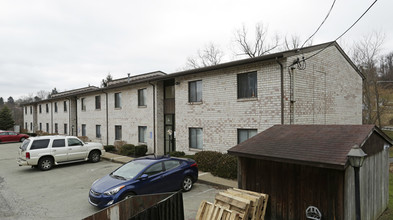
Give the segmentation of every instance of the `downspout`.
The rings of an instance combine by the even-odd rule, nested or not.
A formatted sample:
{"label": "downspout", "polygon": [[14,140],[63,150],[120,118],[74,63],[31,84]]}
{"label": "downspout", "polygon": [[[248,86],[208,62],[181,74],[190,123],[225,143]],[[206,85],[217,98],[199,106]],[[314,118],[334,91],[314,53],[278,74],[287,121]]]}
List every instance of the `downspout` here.
{"label": "downspout", "polygon": [[295,85],[294,80],[294,67],[288,67],[288,71],[290,79],[290,124],[294,124],[295,112],[295,108],[294,87]]}
{"label": "downspout", "polygon": [[70,134],[71,128],[70,130],[71,126],[71,98],[66,98],[69,100],[68,109],[69,117],[68,130],[68,134]]}
{"label": "downspout", "polygon": [[103,94],[104,92],[106,96],[105,100],[106,98],[106,145],[109,145],[109,133],[108,128],[109,130],[108,117],[108,93],[103,90],[102,89]]}
{"label": "downspout", "polygon": [[154,155],[156,155],[156,125],[156,106],[155,108],[156,100],[156,92],[155,85],[150,82],[149,81],[150,86],[151,84],[153,88],[153,133],[154,131],[153,138],[153,143]]}
{"label": "downspout", "polygon": [[280,59],[276,58],[276,62],[280,65],[280,77],[281,83],[280,81],[281,85],[280,85],[281,87],[281,123],[283,126],[284,122],[284,69],[283,64],[278,60]]}
{"label": "downspout", "polygon": [[51,132],[53,135],[53,103],[51,100]]}
{"label": "downspout", "polygon": [[75,114],[75,129],[76,135],[74,136],[78,136],[78,104],[77,106],[78,100],[77,102],[78,98],[79,97],[75,96],[75,106],[76,104],[75,111],[76,109]]}

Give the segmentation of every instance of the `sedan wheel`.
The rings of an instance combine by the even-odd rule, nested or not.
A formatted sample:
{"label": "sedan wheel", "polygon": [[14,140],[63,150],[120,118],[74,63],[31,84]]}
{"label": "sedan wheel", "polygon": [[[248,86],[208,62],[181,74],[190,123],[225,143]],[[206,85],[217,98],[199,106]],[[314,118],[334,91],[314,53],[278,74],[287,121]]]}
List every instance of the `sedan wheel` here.
{"label": "sedan wheel", "polygon": [[38,166],[40,169],[44,171],[49,170],[52,168],[53,164],[53,159],[49,158],[50,157],[46,157],[41,159],[40,160]]}
{"label": "sedan wheel", "polygon": [[191,178],[192,177],[186,176],[183,181],[182,186],[182,190],[186,192],[191,190],[193,185],[193,182]]}

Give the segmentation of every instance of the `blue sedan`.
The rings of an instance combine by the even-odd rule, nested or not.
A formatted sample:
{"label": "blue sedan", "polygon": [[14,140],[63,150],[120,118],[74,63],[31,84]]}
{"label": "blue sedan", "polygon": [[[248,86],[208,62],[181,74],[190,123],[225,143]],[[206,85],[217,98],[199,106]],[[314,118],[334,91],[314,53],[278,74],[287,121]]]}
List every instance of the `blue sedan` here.
{"label": "blue sedan", "polygon": [[101,208],[107,207],[115,203],[134,195],[160,193],[167,192],[173,192],[178,190],[189,191],[198,178],[198,168],[196,162],[191,159],[184,159],[165,156],[158,157],[145,157],[135,159],[123,165],[111,173],[102,178],[95,181],[92,185],[89,194],[89,201],[91,205]]}

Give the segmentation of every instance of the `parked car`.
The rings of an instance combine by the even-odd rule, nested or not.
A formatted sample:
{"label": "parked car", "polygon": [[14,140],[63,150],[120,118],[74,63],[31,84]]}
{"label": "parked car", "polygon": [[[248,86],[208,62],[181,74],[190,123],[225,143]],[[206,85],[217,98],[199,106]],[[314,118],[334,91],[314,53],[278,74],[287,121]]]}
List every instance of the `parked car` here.
{"label": "parked car", "polygon": [[101,208],[109,206],[124,199],[128,198],[134,195],[159,193],[168,192],[173,192],[182,189],[183,191],[187,191],[191,190],[193,185],[198,179],[198,168],[196,162],[191,159],[184,159],[166,156],[149,156],[147,157],[137,158],[123,165],[114,171],[100,179],[96,180],[92,185],[89,194],[89,201],[91,205]]}
{"label": "parked car", "polygon": [[53,165],[75,162],[84,161],[96,162],[100,161],[100,157],[105,153],[102,143],[85,142],[85,143],[78,138],[73,136],[62,136],[56,135],[54,136],[47,136],[31,137],[25,140],[20,147],[19,152],[19,157],[17,160],[18,166],[30,166],[37,167],[42,170],[47,170],[51,169]]}
{"label": "parked car", "polygon": [[7,142],[22,142],[26,139],[30,137],[29,136],[25,134],[21,134],[13,131],[0,131],[0,143]]}

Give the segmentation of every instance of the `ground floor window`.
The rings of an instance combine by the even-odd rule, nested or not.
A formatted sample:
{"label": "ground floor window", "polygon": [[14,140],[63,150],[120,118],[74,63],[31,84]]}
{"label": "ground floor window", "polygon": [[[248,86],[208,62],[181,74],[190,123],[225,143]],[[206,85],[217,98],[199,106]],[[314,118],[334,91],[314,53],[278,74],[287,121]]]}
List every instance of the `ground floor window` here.
{"label": "ground floor window", "polygon": [[58,131],[58,125],[59,124],[55,123],[55,132],[57,135]]}
{"label": "ground floor window", "polygon": [[68,126],[65,122],[64,127],[64,134],[65,134],[69,133],[67,131]]}
{"label": "ground floor window", "polygon": [[189,128],[189,146],[190,148],[199,149],[203,149],[203,132],[202,128]]}
{"label": "ground floor window", "polygon": [[116,125],[115,128],[115,140],[121,140],[122,138],[122,126],[118,125]]}
{"label": "ground floor window", "polygon": [[257,134],[257,129],[238,129],[238,144],[252,137]]}
{"label": "ground floor window", "polygon": [[139,126],[138,129],[138,142],[141,143],[146,143],[146,135],[147,127],[145,126]]}
{"label": "ground floor window", "polygon": [[96,125],[96,136],[97,138],[101,138],[101,125]]}
{"label": "ground floor window", "polygon": [[82,124],[82,136],[86,136],[86,124]]}

